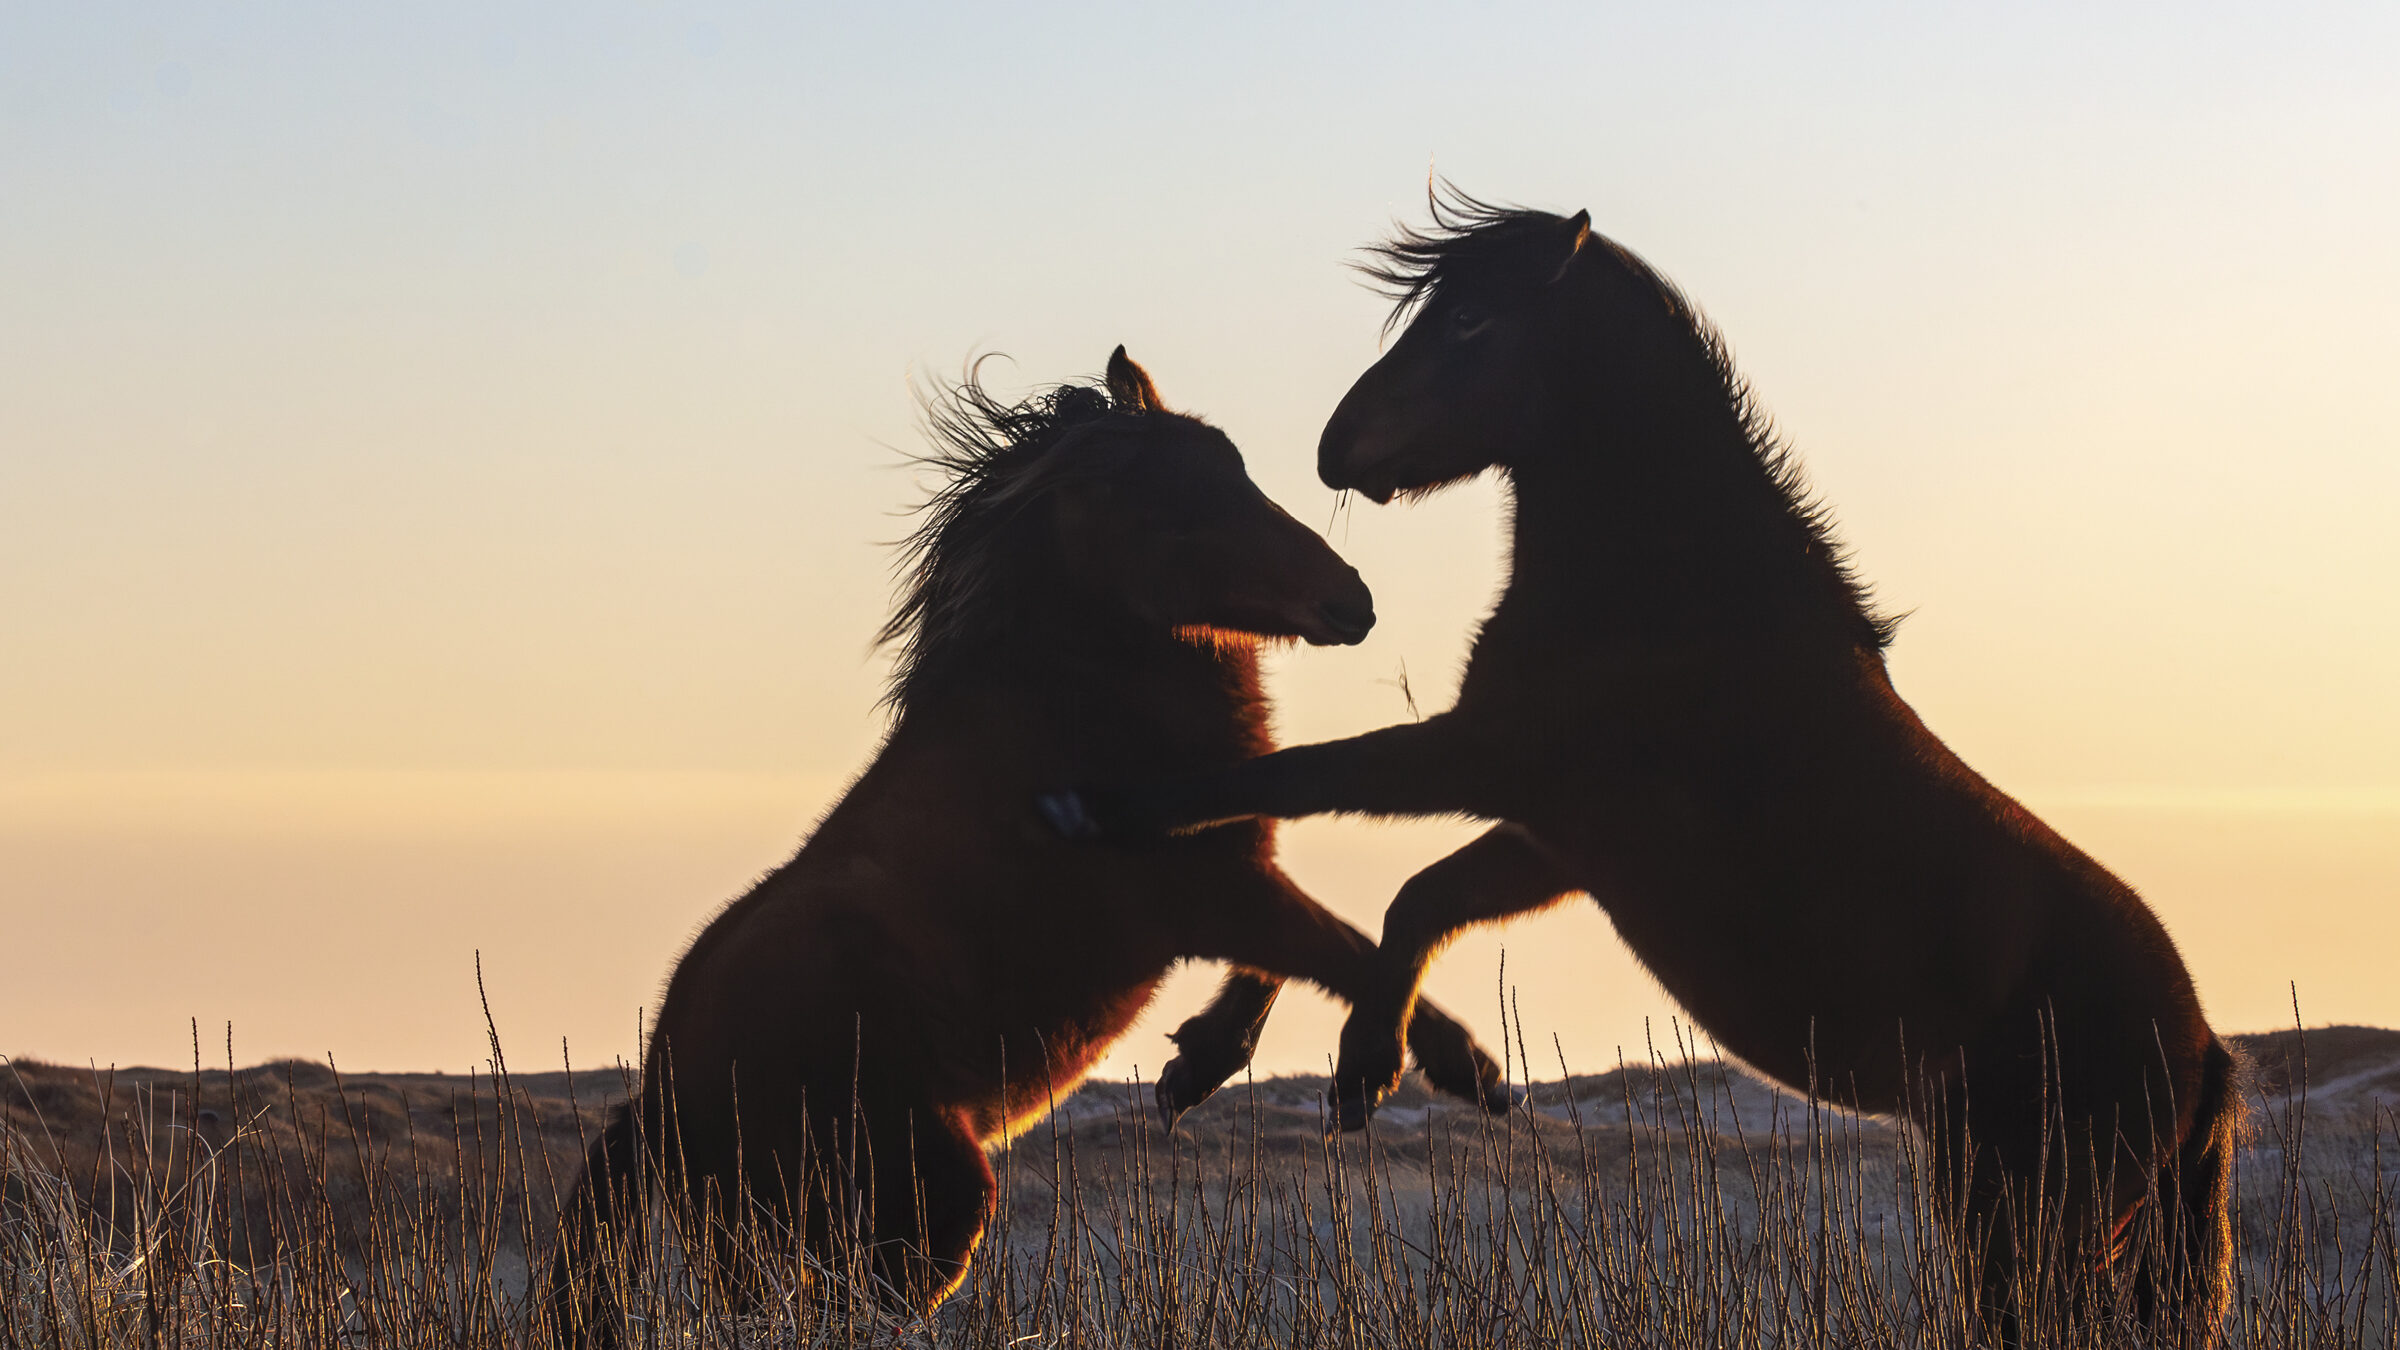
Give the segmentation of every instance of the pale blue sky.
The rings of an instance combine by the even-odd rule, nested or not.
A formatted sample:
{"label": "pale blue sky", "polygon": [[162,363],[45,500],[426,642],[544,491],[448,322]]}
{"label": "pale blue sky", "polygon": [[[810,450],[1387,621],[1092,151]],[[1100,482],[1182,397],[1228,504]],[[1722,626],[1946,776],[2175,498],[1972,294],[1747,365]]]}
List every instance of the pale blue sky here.
{"label": "pale blue sky", "polygon": [[[1894,657],[1903,692],[1971,760],[2144,887],[2186,944],[2221,1021],[2271,1021],[2288,980],[2325,1016],[2400,1023],[2381,957],[2399,940],[2400,436],[2400,12],[2388,7],[1374,7],[1348,9],[879,7],[856,13],[600,6],[538,10],[9,6],[0,19],[0,924],[56,960],[0,983],[1,1049],[73,1059],[172,1059],[185,1017],[234,1021],[258,1053],[335,1051],[363,1067],[463,1066],[481,1042],[464,975],[480,946],[511,1036],[617,1053],[683,932],[782,853],[873,746],[886,540],[913,489],[890,465],[914,437],[907,380],[997,348],[1023,383],[1091,372],[1117,341],[1245,446],[1257,478],[1305,520],[1330,516],[1310,455],[1323,415],[1375,353],[1382,308],[1339,264],[1420,199],[1429,165],[1478,193],[1592,214],[1714,314],[1837,510],[1866,574],[1910,619]],[[1494,579],[1495,495],[1481,485],[1417,508],[1356,511],[1332,536],[1374,583],[1385,624],[1364,648],[1284,658],[1276,687],[1291,735],[1338,735],[1401,716],[1394,672],[1439,703]],[[1473,1018],[1505,944],[1532,1028],[1601,1063],[1665,1005],[1588,909],[1462,946],[1436,985]],[[1293,865],[1370,931],[1391,886],[1455,830],[1298,830]],[[1301,1002],[1267,1045],[1273,1068],[1321,1062],[1333,1014]],[[1163,1009],[1121,1057],[1155,1068]]]}

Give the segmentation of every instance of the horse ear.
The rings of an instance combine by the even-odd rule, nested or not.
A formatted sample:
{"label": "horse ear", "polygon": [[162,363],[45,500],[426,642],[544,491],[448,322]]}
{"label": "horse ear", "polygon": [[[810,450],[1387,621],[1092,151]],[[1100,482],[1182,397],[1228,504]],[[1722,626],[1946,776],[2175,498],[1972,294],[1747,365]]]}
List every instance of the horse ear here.
{"label": "horse ear", "polygon": [[1106,366],[1106,381],[1112,400],[1120,410],[1134,412],[1164,411],[1156,386],[1144,369],[1130,359],[1124,346],[1120,344],[1111,355]]}
{"label": "horse ear", "polygon": [[1590,219],[1588,210],[1580,210],[1564,223],[1563,230],[1567,240],[1564,254],[1550,280],[1555,283],[1563,278],[1567,271],[1590,238]]}

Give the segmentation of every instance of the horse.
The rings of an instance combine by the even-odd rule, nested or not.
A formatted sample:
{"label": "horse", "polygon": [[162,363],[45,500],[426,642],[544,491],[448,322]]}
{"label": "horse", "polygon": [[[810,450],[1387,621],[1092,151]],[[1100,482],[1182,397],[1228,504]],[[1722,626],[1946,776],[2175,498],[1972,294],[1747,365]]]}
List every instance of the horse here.
{"label": "horse", "polygon": [[[985,392],[975,376],[927,403],[934,450],[920,461],[946,476],[903,548],[904,595],[879,640],[897,649],[888,696],[893,725],[879,753],[792,859],[711,920],[674,968],[647,1049],[639,1092],[602,1129],[564,1214],[547,1298],[562,1339],[612,1334],[589,1262],[650,1171],[694,1199],[774,1217],[825,1259],[845,1233],[865,1244],[876,1284],[899,1312],[927,1313],[961,1281],[993,1206],[995,1180],[984,1150],[1048,1111],[1128,1028],[1178,961],[1201,957],[1233,964],[1223,992],[1175,1033],[1178,1051],[1154,1090],[1167,1124],[1248,1063],[1259,1026],[1287,977],[1354,999],[1374,987],[1374,943],[1309,897],[1276,865],[1270,824],[1094,850],[1063,845],[1029,807],[1035,787],[1067,776],[1135,776],[1216,768],[1273,749],[1257,649],[1262,642],[1358,643],[1375,623],[1369,588],[1324,541],[1261,493],[1223,431],[1162,404],[1154,382],[1118,347],[1101,388],[1069,383],[1012,406]],[[1430,1082],[1497,1112],[1511,1103],[1499,1066],[1453,1017],[1420,1003],[1410,1037]]]}
{"label": "horse", "polygon": [[1385,505],[1496,469],[1513,499],[1509,582],[1477,637],[1453,708],[1420,721],[1266,755],[1209,773],[1048,793],[1037,804],[1065,836],[1128,839],[1259,817],[1471,815],[1501,823],[1404,884],[1386,913],[1376,993],[1353,1001],[1336,1066],[1343,1125],[1357,1127],[1399,1072],[1397,1037],[1429,959],[1459,930],[1590,895],[1637,957],[1720,1046],[1772,1078],[1907,1118],[1953,1146],[1959,1214],[1987,1253],[1981,1301],[2003,1302],[2028,1256],[1995,1232],[2029,1223],[2036,1195],[2064,1206],[2051,1220],[2093,1234],[2061,1259],[2078,1270],[2108,1269],[2131,1245],[2136,1214],[2165,1212],[2133,1285],[2143,1308],[2222,1315],[2232,1252],[2227,1200],[2242,1099],[2238,1058],[2211,1030],[2173,940],[2136,892],[1963,763],[1896,693],[1883,657],[1896,624],[1876,611],[1788,448],[1770,429],[1717,332],[1663,275],[1574,216],[1490,205],[1454,191],[1432,196],[1432,225],[1398,230],[1362,266],[1393,298],[1402,335],[1343,397],[1323,430],[1317,462],[1324,483]]}

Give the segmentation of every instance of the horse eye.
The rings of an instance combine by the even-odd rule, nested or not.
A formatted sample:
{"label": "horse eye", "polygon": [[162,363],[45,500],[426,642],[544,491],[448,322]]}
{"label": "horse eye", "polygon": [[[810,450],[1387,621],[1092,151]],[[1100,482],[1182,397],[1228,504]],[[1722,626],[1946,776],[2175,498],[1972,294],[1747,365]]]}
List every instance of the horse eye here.
{"label": "horse eye", "polygon": [[1487,312],[1473,305],[1462,305],[1451,312],[1450,323],[1453,334],[1461,337],[1470,336],[1488,322],[1489,316]]}

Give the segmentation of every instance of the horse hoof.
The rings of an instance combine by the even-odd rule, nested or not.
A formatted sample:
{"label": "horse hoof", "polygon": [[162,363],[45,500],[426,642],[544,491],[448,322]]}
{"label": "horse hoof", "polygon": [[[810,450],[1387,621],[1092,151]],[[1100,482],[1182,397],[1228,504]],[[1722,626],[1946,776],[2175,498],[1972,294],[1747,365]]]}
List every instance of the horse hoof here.
{"label": "horse hoof", "polygon": [[1153,1103],[1159,1119],[1167,1131],[1172,1133],[1182,1116],[1212,1097],[1223,1080],[1224,1074],[1205,1086],[1200,1085],[1201,1075],[1187,1067],[1185,1056],[1179,1055],[1165,1066],[1153,1087]]}
{"label": "horse hoof", "polygon": [[1038,811],[1056,834],[1070,841],[1086,841],[1098,839],[1101,835],[1098,823],[1090,811],[1081,793],[1070,790],[1059,792],[1038,794],[1035,803]]}
{"label": "horse hoof", "polygon": [[1187,1113],[1192,1104],[1180,1101],[1180,1093],[1176,1093],[1163,1078],[1153,1089],[1153,1106],[1157,1117],[1164,1131],[1170,1134],[1174,1132],[1182,1116]]}

